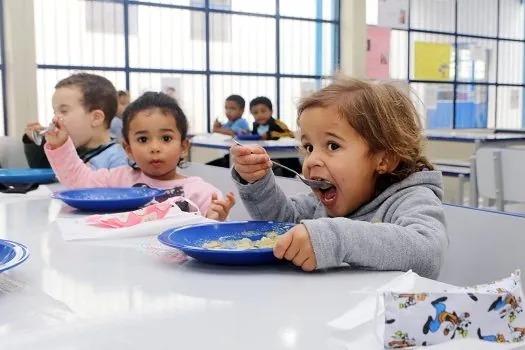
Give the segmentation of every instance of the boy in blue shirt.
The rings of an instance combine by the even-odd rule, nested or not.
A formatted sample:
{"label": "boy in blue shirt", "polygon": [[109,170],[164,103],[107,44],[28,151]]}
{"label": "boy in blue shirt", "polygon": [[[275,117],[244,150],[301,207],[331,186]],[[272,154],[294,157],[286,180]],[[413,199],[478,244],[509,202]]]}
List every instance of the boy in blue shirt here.
{"label": "boy in blue shirt", "polygon": [[[245,107],[245,101],[240,95],[231,95],[225,99],[225,114],[229,121],[222,125],[217,119],[215,122],[213,128],[213,132],[231,136],[246,134],[251,133],[250,127],[246,119],[242,118]],[[206,164],[211,165],[229,168],[229,156],[227,153],[224,157],[216,159]]]}
{"label": "boy in blue shirt", "polygon": [[235,136],[241,134],[246,134],[250,133],[250,127],[247,121],[242,117],[244,112],[245,106],[245,100],[241,96],[237,95],[232,95],[227,97],[225,103],[225,108],[226,116],[229,120],[225,124],[221,124],[217,119],[215,122],[213,128],[213,132],[219,133],[231,136]]}

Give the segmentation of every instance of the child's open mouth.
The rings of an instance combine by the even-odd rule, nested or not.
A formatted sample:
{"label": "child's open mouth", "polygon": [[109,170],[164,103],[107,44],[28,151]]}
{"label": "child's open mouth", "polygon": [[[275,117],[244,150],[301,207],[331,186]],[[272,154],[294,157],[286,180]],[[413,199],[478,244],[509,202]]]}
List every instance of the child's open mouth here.
{"label": "child's open mouth", "polygon": [[[325,206],[330,206],[334,204],[336,200],[337,196],[337,189],[335,185],[331,184],[331,186],[327,188],[314,190],[316,191],[315,192],[321,201]],[[326,179],[320,178],[311,178],[314,180],[318,180],[327,181]]]}

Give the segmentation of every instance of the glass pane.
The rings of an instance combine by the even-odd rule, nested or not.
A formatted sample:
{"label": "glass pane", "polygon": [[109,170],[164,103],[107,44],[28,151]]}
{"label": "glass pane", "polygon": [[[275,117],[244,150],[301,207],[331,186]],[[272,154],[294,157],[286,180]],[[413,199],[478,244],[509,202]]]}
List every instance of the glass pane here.
{"label": "glass pane", "polygon": [[523,72],[524,46],[523,42],[500,41],[498,55],[498,83],[515,84],[523,84],[524,80]]}
{"label": "glass pane", "polygon": [[498,1],[490,0],[458,0],[458,28],[457,30],[459,34],[466,34],[497,37],[497,16],[496,16],[498,9]]}
{"label": "glass pane", "polygon": [[378,9],[379,11],[378,4],[378,0],[366,0],[366,24],[369,25],[377,25],[378,23]]}
{"label": "glass pane", "polygon": [[224,107],[225,100],[229,95],[236,94],[242,96],[246,101],[245,111],[243,116],[248,121],[251,126],[254,121],[249,108],[250,101],[256,97],[261,96],[267,96],[272,102],[273,106],[274,116],[277,117],[276,94],[276,79],[272,77],[235,76],[229,75],[212,75],[211,80],[211,91],[213,92],[211,96],[211,124],[217,119],[222,122],[226,122]]}
{"label": "glass pane", "polygon": [[311,22],[296,20],[281,20],[280,35],[280,69],[282,74],[323,75],[332,75],[335,67],[334,58],[334,52],[336,33],[336,26],[332,24]]}
{"label": "glass pane", "polygon": [[242,0],[210,0],[210,8],[214,9],[229,10],[239,12],[245,12],[267,14],[275,14],[275,9],[276,1],[264,1]]}
{"label": "glass pane", "polygon": [[419,83],[413,83],[410,86],[414,94],[412,97],[415,105],[422,119],[423,125],[428,129],[433,129],[444,128],[448,129],[452,128],[453,114],[453,101],[454,97],[453,84]]}
{"label": "glass pane", "polygon": [[156,4],[161,4],[174,5],[185,6],[200,7],[204,7],[205,5],[205,0],[139,0],[142,2]]}
{"label": "glass pane", "polygon": [[145,6],[130,6],[130,8],[138,8],[138,35],[129,35],[130,66],[135,67],[171,69],[200,70],[205,70],[205,41],[192,40],[193,29],[200,28],[204,34],[204,12]]}
{"label": "glass pane", "polygon": [[479,82],[496,82],[496,63],[497,41],[495,40],[480,39],[474,38],[458,37],[458,73],[457,77],[458,81]]}
{"label": "glass pane", "polygon": [[411,70],[410,75],[411,79],[424,80],[454,80],[454,36],[420,33],[413,33],[411,36]]}
{"label": "glass pane", "polygon": [[[38,107],[38,119],[42,125],[48,125],[51,121],[53,117],[52,98],[55,91],[55,85],[61,80],[75,73],[79,73],[79,71],[70,70],[38,69],[37,72]],[[105,77],[111,81],[117,90],[124,90],[126,89],[124,72],[110,71],[82,71],[87,73],[100,75]],[[133,99],[137,95],[132,95]]]}
{"label": "glass pane", "polygon": [[284,16],[316,19],[333,20],[337,20],[338,0],[279,0],[280,14]]}
{"label": "glass pane", "polygon": [[[0,84],[0,135],[6,135],[7,133],[7,131],[4,124],[4,106],[3,91],[3,87],[1,83]],[[0,71],[0,82],[2,81],[2,77],[3,73],[4,72]]]}
{"label": "glass pane", "polygon": [[455,0],[418,0],[416,1],[411,1],[410,14],[410,22],[412,28],[427,30],[451,32],[455,32]]}
{"label": "glass pane", "polygon": [[224,24],[229,23],[231,31],[228,35],[223,35],[224,40],[210,41],[210,58],[211,70],[220,71],[232,71],[253,72],[274,73],[276,70],[276,65],[275,20],[271,18],[259,18],[251,16],[220,14],[210,14],[210,28],[211,32],[219,33],[225,29]]}
{"label": "glass pane", "polygon": [[456,101],[455,128],[486,128],[487,126],[489,110],[489,90],[487,86],[461,84],[457,86]]}
{"label": "glass pane", "polygon": [[524,122],[525,118],[523,106],[523,87],[507,87],[499,86],[497,89],[497,105],[496,128],[503,129],[521,128],[524,127]]}
{"label": "glass pane", "polygon": [[173,95],[179,102],[188,119],[190,133],[198,133],[207,132],[206,119],[207,119],[206,96],[206,79],[204,75],[190,74],[172,74],[150,73],[130,73],[131,95],[133,99],[148,91],[162,91]]}
{"label": "glass pane", "polygon": [[297,130],[297,107],[302,97],[306,97],[311,93],[329,84],[329,80],[325,79],[320,80],[295,78],[282,78],[280,81],[281,109],[280,118],[291,130]]}
{"label": "glass pane", "polygon": [[390,60],[389,64],[390,78],[393,79],[397,79],[406,80],[408,77],[408,32],[404,31],[392,30],[390,35],[391,39],[390,44]]}
{"label": "glass pane", "polygon": [[[44,0],[35,0],[34,4],[35,24],[36,58],[38,64],[79,65],[86,66],[108,66],[123,67],[125,59],[124,42],[123,6],[121,3],[109,2],[78,1]],[[130,20],[135,18],[130,14]]]}
{"label": "glass pane", "polygon": [[505,38],[524,39],[524,26],[524,7],[523,2],[512,0],[500,0],[500,31],[499,36]]}

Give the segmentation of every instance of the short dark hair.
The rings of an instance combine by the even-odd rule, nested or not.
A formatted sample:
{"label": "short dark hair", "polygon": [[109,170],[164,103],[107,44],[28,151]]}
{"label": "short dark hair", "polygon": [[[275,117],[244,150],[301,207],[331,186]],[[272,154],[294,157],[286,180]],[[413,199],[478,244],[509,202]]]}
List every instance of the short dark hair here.
{"label": "short dark hair", "polygon": [[237,103],[240,108],[244,110],[245,108],[245,102],[244,98],[239,95],[231,95],[226,98],[226,101],[231,101]]}
{"label": "short dark hair", "polygon": [[123,90],[119,90],[117,93],[118,97],[121,98],[119,97],[129,96],[128,92]]}
{"label": "short dark hair", "polygon": [[175,99],[164,93],[160,92],[149,92],[145,92],[145,93],[133,102],[127,106],[123,113],[123,126],[122,131],[125,142],[129,144],[129,128],[131,120],[140,112],[150,109],[159,108],[164,114],[173,116],[175,118],[177,127],[181,135],[182,140],[186,140],[188,129],[188,122],[186,116]]}
{"label": "short dark hair", "polygon": [[118,103],[116,90],[113,84],[105,77],[93,74],[85,73],[77,73],[59,81],[55,86],[55,89],[66,87],[75,87],[79,88],[82,94],[82,106],[90,112],[99,108],[104,114],[104,121],[106,128],[110,128],[111,122],[115,115],[116,115]]}
{"label": "short dark hair", "polygon": [[262,104],[268,107],[269,110],[273,111],[272,104],[271,100],[269,98],[262,96],[252,99],[250,103],[250,110],[255,106],[261,104]]}

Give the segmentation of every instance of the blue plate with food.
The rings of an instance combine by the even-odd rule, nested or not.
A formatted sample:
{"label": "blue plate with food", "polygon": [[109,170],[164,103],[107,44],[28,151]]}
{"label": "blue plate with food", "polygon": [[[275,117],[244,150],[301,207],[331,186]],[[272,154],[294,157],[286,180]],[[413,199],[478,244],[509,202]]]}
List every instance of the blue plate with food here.
{"label": "blue plate with food", "polygon": [[0,239],[0,272],[2,272],[13,268],[17,266],[26,260],[29,256],[29,252],[27,247],[19,243],[13,241],[5,240]]}
{"label": "blue plate with food", "polygon": [[139,187],[133,187],[131,188],[88,188],[62,191],[54,194],[53,198],[61,200],[70,206],[80,210],[102,212],[108,212],[129,211],[138,209],[147,204],[165,192],[163,190]]}
{"label": "blue plate with food", "polygon": [[16,169],[0,169],[0,183],[7,184],[25,184],[34,183],[41,184],[50,183],[56,181],[55,174],[52,169],[35,169],[28,168],[20,169]]}
{"label": "blue plate with food", "polygon": [[236,265],[250,265],[274,263],[278,261],[273,254],[273,247],[278,236],[283,234],[292,228],[296,224],[271,221],[242,221],[236,222],[206,223],[181,227],[168,230],[159,235],[159,241],[168,246],[179,249],[188,255],[202,262],[217,264]]}

